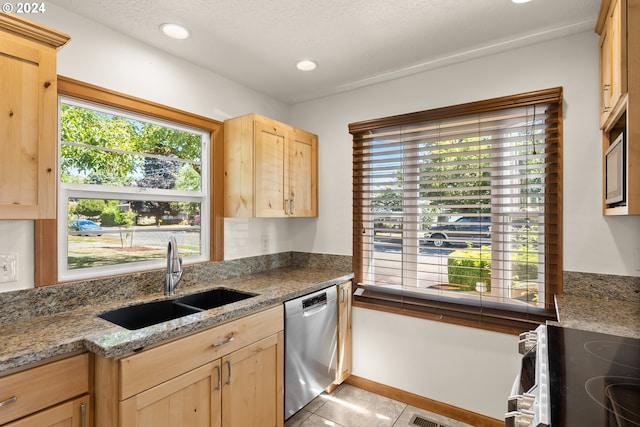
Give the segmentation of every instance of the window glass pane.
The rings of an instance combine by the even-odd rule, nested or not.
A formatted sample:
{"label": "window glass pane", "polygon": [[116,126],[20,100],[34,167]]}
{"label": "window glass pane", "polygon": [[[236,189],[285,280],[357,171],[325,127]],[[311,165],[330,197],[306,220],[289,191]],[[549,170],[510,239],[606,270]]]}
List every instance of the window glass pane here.
{"label": "window glass pane", "polygon": [[202,133],[195,132],[108,113],[65,103],[60,104],[60,174],[61,182],[159,189],[198,191],[202,190]]}
{"label": "window glass pane", "polygon": [[170,236],[176,237],[181,256],[189,256],[200,255],[202,247],[200,220],[201,204],[196,202],[135,201],[83,198],[67,200],[68,221],[67,244],[68,249],[67,269],[72,270],[154,260],[165,259],[167,242]]}

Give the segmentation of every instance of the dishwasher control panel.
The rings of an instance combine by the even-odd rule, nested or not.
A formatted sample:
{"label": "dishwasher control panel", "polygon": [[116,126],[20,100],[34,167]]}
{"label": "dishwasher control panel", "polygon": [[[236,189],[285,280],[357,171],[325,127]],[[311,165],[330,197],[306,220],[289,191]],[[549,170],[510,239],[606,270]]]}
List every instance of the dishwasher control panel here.
{"label": "dishwasher control panel", "polygon": [[305,309],[313,307],[317,305],[326,304],[327,302],[327,294],[328,293],[324,292],[320,294],[303,300],[302,303],[302,308]]}

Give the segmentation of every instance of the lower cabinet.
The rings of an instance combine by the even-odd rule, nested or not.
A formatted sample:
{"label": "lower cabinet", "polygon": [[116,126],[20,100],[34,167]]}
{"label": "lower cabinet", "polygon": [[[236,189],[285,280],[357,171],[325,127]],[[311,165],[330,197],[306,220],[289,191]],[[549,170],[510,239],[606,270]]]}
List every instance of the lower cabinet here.
{"label": "lower cabinet", "polygon": [[92,423],[92,407],[89,392],[89,355],[86,353],[31,368],[9,375],[0,378],[0,424],[4,427],[91,427]]}
{"label": "lower cabinet", "polygon": [[282,427],[284,422],[283,405],[284,333],[283,307],[279,306],[119,359],[96,358],[96,426],[157,427],[203,426],[212,427]]}
{"label": "lower cabinet", "polygon": [[338,353],[335,384],[341,384],[345,379],[351,375],[352,361],[352,281],[347,281],[337,285],[338,305],[338,336],[337,351]]}
{"label": "lower cabinet", "polygon": [[220,426],[221,407],[220,402],[220,364],[219,363],[211,363],[184,374],[125,400],[120,403],[121,419],[121,426],[149,426],[162,427],[185,426]]}
{"label": "lower cabinet", "polygon": [[90,421],[91,408],[90,398],[88,394],[52,407],[35,414],[2,426],[4,427],[88,427],[92,425]]}
{"label": "lower cabinet", "polygon": [[282,426],[284,418],[283,387],[284,334],[280,332],[276,335],[267,338],[233,353],[222,359],[222,426],[238,426],[255,427]]}

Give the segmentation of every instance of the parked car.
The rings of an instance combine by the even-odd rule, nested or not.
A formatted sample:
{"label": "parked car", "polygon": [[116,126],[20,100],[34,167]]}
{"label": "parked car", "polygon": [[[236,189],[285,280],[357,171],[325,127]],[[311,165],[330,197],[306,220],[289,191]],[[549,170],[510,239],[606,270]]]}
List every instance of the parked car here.
{"label": "parked car", "polygon": [[200,215],[196,215],[189,220],[189,224],[192,226],[199,226],[200,224]]}
{"label": "parked car", "polygon": [[94,221],[81,219],[72,221],[69,227],[72,230],[78,231],[80,235],[85,233],[82,232],[92,232],[84,235],[87,235],[85,236],[94,235],[102,236],[102,233],[95,233],[102,230],[102,227]]}
{"label": "parked car", "polygon": [[423,238],[422,244],[432,243],[435,247],[442,247],[448,244],[453,244],[466,245],[469,243],[474,244],[489,244],[491,239],[490,230],[491,217],[462,216],[457,218],[450,222],[429,227]]}

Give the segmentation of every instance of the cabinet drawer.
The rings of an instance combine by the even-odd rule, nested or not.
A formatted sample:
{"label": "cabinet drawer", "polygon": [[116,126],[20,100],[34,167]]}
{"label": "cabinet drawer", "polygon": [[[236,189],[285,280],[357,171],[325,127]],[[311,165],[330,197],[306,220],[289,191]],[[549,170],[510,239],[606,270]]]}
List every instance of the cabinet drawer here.
{"label": "cabinet drawer", "polygon": [[88,354],[82,354],[77,356],[54,362],[0,378],[0,402],[9,402],[0,407],[0,425],[88,392],[89,386],[88,370],[89,362]]}
{"label": "cabinet drawer", "polygon": [[229,322],[195,334],[142,352],[120,360],[120,390],[119,400],[123,400],[161,383],[212,361],[245,346],[283,330],[283,307],[279,305],[273,308]]}

